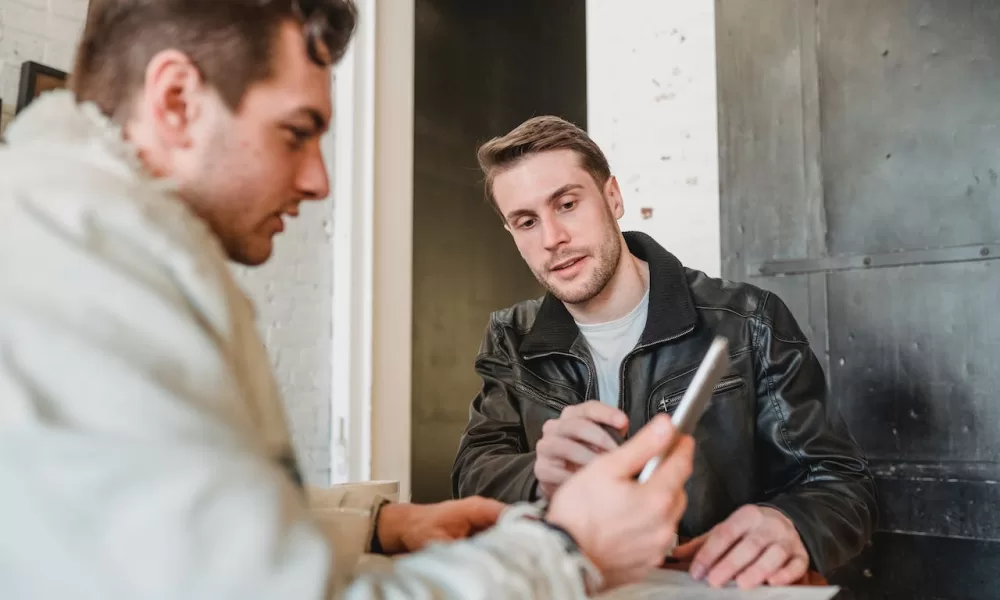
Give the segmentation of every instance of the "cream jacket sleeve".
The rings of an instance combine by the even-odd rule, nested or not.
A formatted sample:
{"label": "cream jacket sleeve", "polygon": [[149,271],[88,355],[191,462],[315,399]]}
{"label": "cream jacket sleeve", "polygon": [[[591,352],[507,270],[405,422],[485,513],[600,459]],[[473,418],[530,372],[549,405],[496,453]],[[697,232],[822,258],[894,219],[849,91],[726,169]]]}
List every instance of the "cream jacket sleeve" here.
{"label": "cream jacket sleeve", "polygon": [[167,188],[142,176],[101,120],[72,113],[55,98],[36,101],[8,133],[9,146],[0,150],[0,589],[5,599],[243,599],[574,598],[583,596],[582,561],[563,551],[559,538],[539,524],[511,515],[493,530],[470,541],[440,546],[396,561],[389,572],[352,574],[335,569],[336,551],[313,523],[287,467],[294,464],[289,436],[268,361],[253,324],[252,308],[232,278],[218,244]]}

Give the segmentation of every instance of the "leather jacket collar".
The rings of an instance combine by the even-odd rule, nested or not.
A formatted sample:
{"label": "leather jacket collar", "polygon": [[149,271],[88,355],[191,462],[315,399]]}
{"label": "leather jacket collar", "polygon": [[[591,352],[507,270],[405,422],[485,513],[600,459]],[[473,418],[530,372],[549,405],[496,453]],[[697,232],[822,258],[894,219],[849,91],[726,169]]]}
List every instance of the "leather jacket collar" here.
{"label": "leather jacket collar", "polygon": [[[624,236],[629,252],[649,264],[650,280],[650,301],[646,324],[639,343],[644,346],[675,339],[693,330],[698,318],[684,269],[680,261],[646,234],[639,232],[624,232]],[[548,292],[543,300],[533,327],[525,336],[519,348],[521,354],[526,358],[554,352],[569,352],[580,334],[579,330],[572,316],[561,301]]]}

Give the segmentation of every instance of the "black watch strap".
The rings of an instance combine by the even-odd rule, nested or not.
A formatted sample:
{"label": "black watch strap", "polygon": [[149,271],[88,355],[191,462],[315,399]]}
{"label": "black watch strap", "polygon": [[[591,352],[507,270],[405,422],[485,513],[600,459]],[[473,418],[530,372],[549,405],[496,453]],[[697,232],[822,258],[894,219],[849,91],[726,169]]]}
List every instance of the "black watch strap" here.
{"label": "black watch strap", "polygon": [[560,535],[564,542],[566,551],[573,553],[579,553],[580,549],[579,545],[573,536],[566,529],[543,518],[540,522],[549,529]]}
{"label": "black watch strap", "polygon": [[372,531],[372,536],[370,542],[370,550],[372,554],[385,554],[385,553],[380,541],[378,528],[379,518],[381,510],[389,501],[383,498],[374,508]]}

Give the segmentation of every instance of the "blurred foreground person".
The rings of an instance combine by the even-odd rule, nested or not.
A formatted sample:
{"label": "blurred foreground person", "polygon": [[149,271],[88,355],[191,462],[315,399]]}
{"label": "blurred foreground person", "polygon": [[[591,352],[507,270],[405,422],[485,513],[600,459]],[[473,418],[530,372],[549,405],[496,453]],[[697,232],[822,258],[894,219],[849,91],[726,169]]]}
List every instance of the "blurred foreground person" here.
{"label": "blurred foreground person", "polygon": [[353,572],[307,509],[275,381],[253,322],[253,308],[228,271],[227,258],[252,266],[270,258],[273,239],[302,201],[324,199],[329,185],[318,143],[331,118],[330,71],[351,39],[357,13],[349,0],[106,0],[96,5],[79,49],[70,92],[54,92],[37,100],[8,128],[8,146],[0,152],[0,516],[0,587],[5,598],[179,598],[571,598],[639,579],[661,560],[686,504],[683,485],[691,471],[693,443],[686,437],[650,483],[640,486],[631,479],[648,458],[664,450],[673,434],[667,418],[656,420],[617,452],[607,454],[567,482],[546,507],[524,504],[511,507],[481,498],[424,506],[370,501],[369,549],[391,555],[417,551],[379,572]]}

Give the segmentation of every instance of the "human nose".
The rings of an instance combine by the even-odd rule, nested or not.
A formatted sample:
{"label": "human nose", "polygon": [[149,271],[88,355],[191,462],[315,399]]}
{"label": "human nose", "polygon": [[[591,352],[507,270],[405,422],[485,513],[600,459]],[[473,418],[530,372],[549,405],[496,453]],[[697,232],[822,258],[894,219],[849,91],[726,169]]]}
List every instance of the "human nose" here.
{"label": "human nose", "polygon": [[311,149],[300,167],[296,182],[299,193],[304,200],[323,200],[329,195],[329,179],[327,171],[319,145],[315,144]]}
{"label": "human nose", "polygon": [[542,239],[544,248],[551,251],[568,242],[569,238],[568,232],[561,222],[556,218],[543,219],[541,223],[543,239]]}

